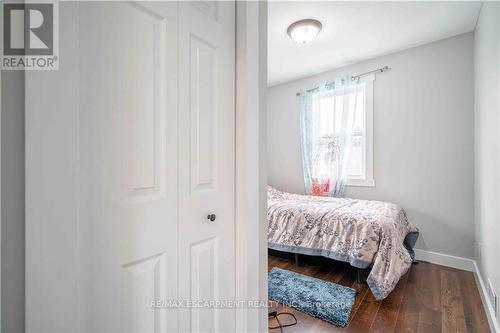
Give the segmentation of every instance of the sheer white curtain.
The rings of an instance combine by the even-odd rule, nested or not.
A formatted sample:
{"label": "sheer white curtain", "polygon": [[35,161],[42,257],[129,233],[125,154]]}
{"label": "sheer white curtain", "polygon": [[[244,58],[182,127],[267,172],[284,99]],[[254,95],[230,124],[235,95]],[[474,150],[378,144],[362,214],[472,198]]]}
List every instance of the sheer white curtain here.
{"label": "sheer white curtain", "polygon": [[361,96],[361,87],[357,78],[345,77],[331,84],[312,91],[301,92],[301,137],[304,177],[307,193],[317,195],[342,196],[347,178],[347,169],[352,141],[358,100]]}

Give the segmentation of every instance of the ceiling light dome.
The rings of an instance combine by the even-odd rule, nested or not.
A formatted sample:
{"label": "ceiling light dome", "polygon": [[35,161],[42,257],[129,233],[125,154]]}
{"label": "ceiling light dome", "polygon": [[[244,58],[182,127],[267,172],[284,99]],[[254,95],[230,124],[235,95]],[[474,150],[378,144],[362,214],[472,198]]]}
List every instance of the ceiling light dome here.
{"label": "ceiling light dome", "polygon": [[306,44],[312,41],[319,33],[322,28],[322,24],[318,20],[312,19],[304,19],[293,23],[288,27],[287,32],[291,39],[300,44]]}

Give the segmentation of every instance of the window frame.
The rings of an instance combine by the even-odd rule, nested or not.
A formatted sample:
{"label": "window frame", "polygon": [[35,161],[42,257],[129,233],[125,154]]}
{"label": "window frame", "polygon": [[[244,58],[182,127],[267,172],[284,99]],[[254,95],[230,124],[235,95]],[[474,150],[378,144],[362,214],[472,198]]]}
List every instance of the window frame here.
{"label": "window frame", "polygon": [[365,106],[364,110],[365,132],[365,143],[363,160],[364,178],[348,178],[346,181],[346,186],[355,187],[374,187],[375,185],[373,166],[374,150],[373,135],[374,131],[373,129],[374,117],[373,113],[374,103],[374,87],[375,75],[373,74],[372,74],[359,78],[359,83],[363,83],[365,86],[364,96]]}
{"label": "window frame", "polygon": [[375,187],[374,170],[374,142],[373,138],[374,132],[373,126],[374,122],[374,88],[375,74],[371,74],[360,78],[359,82],[365,84],[365,118],[365,155],[364,157],[365,179],[348,178],[346,182],[346,186],[355,187]]}

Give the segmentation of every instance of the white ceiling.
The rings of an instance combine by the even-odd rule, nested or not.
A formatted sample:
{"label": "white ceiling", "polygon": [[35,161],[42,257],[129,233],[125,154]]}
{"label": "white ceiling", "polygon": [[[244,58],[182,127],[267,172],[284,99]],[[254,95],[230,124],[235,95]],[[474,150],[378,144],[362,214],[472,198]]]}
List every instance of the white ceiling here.
{"label": "white ceiling", "polygon": [[[289,2],[269,1],[268,6],[269,11],[268,26],[268,82],[270,86],[333,69],[365,60],[467,32],[474,30],[481,5],[480,2],[337,2]],[[322,22],[323,28],[317,38],[309,44],[301,45],[292,41],[286,33],[287,27],[292,23],[303,18],[313,18]]]}

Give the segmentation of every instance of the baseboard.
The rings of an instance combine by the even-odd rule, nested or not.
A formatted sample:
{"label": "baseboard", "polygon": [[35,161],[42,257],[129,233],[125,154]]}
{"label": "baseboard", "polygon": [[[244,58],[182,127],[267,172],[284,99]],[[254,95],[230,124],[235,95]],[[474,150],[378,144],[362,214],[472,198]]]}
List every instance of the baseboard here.
{"label": "baseboard", "polygon": [[458,269],[474,272],[475,271],[474,260],[466,258],[460,257],[429,251],[418,249],[414,249],[415,255],[416,260],[428,262]]}
{"label": "baseboard", "polygon": [[418,249],[415,249],[415,258],[420,261],[426,261],[431,263],[463,270],[469,271],[474,273],[474,275],[481,299],[487,318],[490,328],[493,333],[500,333],[499,323],[496,318],[493,307],[487,295],[487,290],[478,267],[476,261],[472,259],[454,256],[435,252]]}
{"label": "baseboard", "polygon": [[479,291],[480,295],[486,314],[490,328],[493,333],[500,333],[500,328],[492,305],[487,294],[487,289],[478,267],[476,261],[474,261],[474,274]]}

